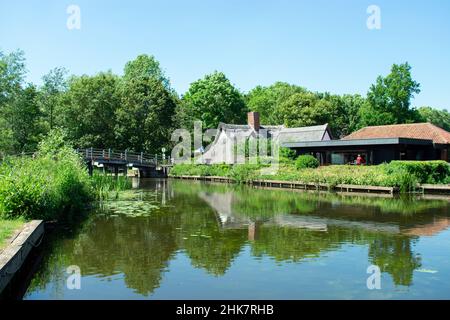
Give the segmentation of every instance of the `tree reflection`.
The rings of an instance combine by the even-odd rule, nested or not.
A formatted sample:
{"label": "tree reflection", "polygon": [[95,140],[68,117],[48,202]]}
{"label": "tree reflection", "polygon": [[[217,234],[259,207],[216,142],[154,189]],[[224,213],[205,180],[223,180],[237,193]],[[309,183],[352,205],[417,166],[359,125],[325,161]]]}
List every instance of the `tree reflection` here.
{"label": "tree reflection", "polygon": [[[185,254],[195,268],[201,268],[215,276],[224,275],[246,245],[250,246],[252,255],[258,257],[268,256],[279,262],[289,262],[302,263],[305,259],[317,257],[339,248],[344,244],[363,245],[369,247],[368,262],[379,266],[382,271],[390,274],[395,284],[407,286],[412,284],[414,270],[421,267],[421,260],[413,251],[414,242],[419,238],[414,234],[433,224],[437,215],[447,222],[448,210],[445,203],[438,201],[411,203],[417,206],[413,215],[403,212],[412,205],[407,200],[368,198],[363,206],[359,197],[347,198],[338,195],[291,192],[199,184],[188,182],[159,184],[156,195],[142,195],[140,201],[159,201],[161,206],[146,216],[140,217],[101,215],[93,215],[73,237],[60,238],[53,242],[51,250],[32,286],[43,289],[47,283],[64,281],[63,269],[72,264],[80,266],[83,274],[99,277],[122,276],[126,285],[140,295],[150,295],[159,287],[163,274],[172,258],[179,253]],[[430,208],[444,208],[432,214]],[[58,295],[62,294],[63,288],[57,287]],[[434,224],[433,230],[439,230]]]}
{"label": "tree reflection", "polygon": [[400,285],[408,286],[412,284],[414,270],[421,267],[421,258],[412,252],[411,244],[415,238],[399,236],[400,237],[379,237],[369,245],[369,258],[372,263],[373,264],[378,266],[382,272],[386,272],[391,275],[395,284]]}

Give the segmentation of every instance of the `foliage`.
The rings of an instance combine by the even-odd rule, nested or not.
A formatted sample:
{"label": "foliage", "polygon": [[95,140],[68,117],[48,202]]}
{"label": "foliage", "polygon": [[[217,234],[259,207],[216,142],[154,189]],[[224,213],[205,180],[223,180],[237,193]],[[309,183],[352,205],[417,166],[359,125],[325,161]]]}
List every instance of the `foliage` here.
{"label": "foliage", "polygon": [[366,103],[366,99],[359,95],[351,95],[347,94],[341,96],[337,95],[325,94],[321,97],[331,103],[330,117],[327,121],[335,138],[341,138],[355,131],[360,128],[361,117],[359,111]]}
{"label": "foliage", "polygon": [[277,117],[279,118],[279,123],[281,123],[288,127],[298,127],[307,126],[322,125],[329,122],[332,111],[332,104],[327,100],[319,98],[316,94],[309,92],[305,93],[300,93],[294,94],[281,104],[279,106],[276,110]]}
{"label": "foliage", "polygon": [[19,92],[22,84],[23,84],[26,72],[25,63],[24,52],[19,50],[8,54],[4,54],[1,50],[0,53],[0,108],[6,102],[11,99],[11,94]]}
{"label": "foliage", "polygon": [[57,112],[58,113],[56,121],[57,124],[67,129],[70,139],[74,142],[77,147],[86,148],[94,146],[98,148],[108,148],[115,145],[115,137],[114,133],[115,119],[114,115],[120,104],[120,97],[117,93],[119,78],[110,72],[106,72],[91,76],[72,77],[69,81],[69,87],[66,93],[61,97],[62,101]]}
{"label": "foliage", "polygon": [[372,85],[367,95],[367,104],[360,110],[361,114],[361,126],[392,124],[416,122],[420,119],[417,111],[410,108],[411,100],[415,94],[420,93],[420,84],[413,80],[411,74],[411,66],[407,63],[398,65],[394,64],[391,69],[391,73],[385,77],[378,76],[376,83]]}
{"label": "foliage", "polygon": [[387,165],[386,164],[387,172],[394,174],[398,171],[407,173],[416,177],[419,183],[423,183],[436,184],[445,183],[446,178],[450,175],[450,168],[449,164],[445,161],[393,161]]}
{"label": "foliage", "polygon": [[160,63],[156,60],[154,56],[143,54],[138,56],[134,60],[127,62],[124,68],[124,81],[127,81],[152,78],[157,81],[162,83],[166,89],[170,90],[170,82],[164,73],[160,66]]}
{"label": "foliage", "polygon": [[187,164],[177,164],[170,170],[170,174],[174,176],[180,176],[184,175],[195,176],[220,176],[224,177],[228,175],[230,171],[231,167],[230,165],[222,164],[205,165]]}
{"label": "foliage", "polygon": [[39,122],[40,122],[41,113],[37,104],[38,94],[37,89],[31,85],[21,91],[20,94],[14,93],[12,96],[12,100],[3,107],[3,116],[8,127],[9,127],[12,141],[12,145],[10,146],[16,153],[23,152],[29,152],[35,150],[43,132]]}
{"label": "foliage", "polygon": [[217,128],[220,122],[239,124],[245,122],[246,106],[242,96],[239,91],[235,88],[223,73],[217,72],[207,75],[203,78],[192,83],[189,89],[182,99],[182,107],[178,112],[185,113],[184,118],[189,122],[184,124],[187,128],[192,127],[192,120],[201,120],[204,128]]}
{"label": "foliage", "polygon": [[[87,171],[78,155],[71,148],[64,148],[60,150],[51,152],[43,149],[43,154],[33,158],[28,157],[8,158],[0,164],[0,218],[13,219],[20,217],[27,219],[57,219],[63,217],[69,217],[74,213],[83,209],[85,203],[91,199],[92,193],[89,177]],[[42,147],[52,144],[43,142]]]}
{"label": "foliage", "polygon": [[248,108],[251,111],[256,111],[260,113],[260,117],[261,123],[268,124],[277,124],[279,119],[276,111],[281,103],[285,101],[294,94],[308,92],[305,88],[283,82],[277,82],[268,87],[258,86],[251,90],[245,97]]}
{"label": "foliage", "polygon": [[297,155],[296,156],[296,151],[292,149],[284,147],[281,147],[279,152],[280,162],[282,158],[283,159],[288,160],[293,160],[295,159]]}
{"label": "foliage", "polygon": [[[175,165],[170,172],[171,176],[193,175],[198,176],[219,176],[235,178],[239,182],[247,182],[253,179],[280,180],[289,181],[297,181],[305,183],[322,183],[327,184],[331,187],[340,184],[347,184],[392,187],[399,188],[401,192],[409,192],[415,190],[417,183],[444,183],[450,179],[450,173],[447,162],[442,161],[427,161],[423,162],[412,162],[409,166],[409,162],[394,162],[390,164],[384,164],[376,166],[363,166],[341,165],[326,166],[317,168],[299,168],[291,162],[281,163],[278,172],[274,175],[261,175],[261,165],[199,165],[185,164]],[[307,161],[316,162],[308,157]],[[221,168],[220,172],[216,168]]]}
{"label": "foliage", "polygon": [[310,155],[301,155],[296,159],[295,164],[296,168],[298,169],[315,168],[319,167],[320,163],[319,162],[314,156]]}
{"label": "foliage", "polygon": [[442,110],[434,109],[430,107],[422,107],[418,109],[421,119],[421,121],[425,122],[429,122],[448,131],[450,131],[450,113],[446,110]]}
{"label": "foliage", "polygon": [[115,127],[111,129],[111,132],[115,132],[116,140],[120,148],[124,149],[128,148],[135,151],[140,151],[148,153],[159,153],[162,147],[167,146],[170,142],[170,136],[173,123],[173,116],[176,107],[175,102],[171,94],[160,81],[154,79],[149,77],[143,77],[123,82],[120,90],[121,100],[120,106],[116,111],[116,120]]}
{"label": "foliage", "polygon": [[124,176],[111,176],[103,174],[96,172],[94,172],[91,178],[92,185],[93,191],[98,200],[105,201],[103,200],[116,199],[119,197],[120,192],[131,189],[132,185],[131,180]]}
{"label": "foliage", "polygon": [[67,77],[68,71],[64,68],[55,68],[42,77],[43,84],[40,89],[39,102],[42,114],[42,116],[45,120],[43,125],[49,130],[53,129],[55,124],[56,111],[61,110],[61,99],[63,95],[68,89],[68,84]]}

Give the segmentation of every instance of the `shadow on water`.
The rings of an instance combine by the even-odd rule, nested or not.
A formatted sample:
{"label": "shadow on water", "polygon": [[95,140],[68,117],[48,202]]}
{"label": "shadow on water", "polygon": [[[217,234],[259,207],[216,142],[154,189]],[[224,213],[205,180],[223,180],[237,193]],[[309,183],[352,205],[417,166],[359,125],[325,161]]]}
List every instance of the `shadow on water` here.
{"label": "shadow on water", "polygon": [[[39,299],[54,299],[70,297],[65,285],[67,277],[66,268],[72,265],[79,265],[84,279],[90,279],[97,285],[116,283],[115,288],[119,293],[131,289],[135,297],[149,297],[161,286],[165,275],[174,271],[170,263],[182,254],[187,258],[192,268],[205,271],[205,276],[221,280],[234,264],[239,269],[237,258],[245,253],[247,248],[251,259],[269,259],[282,266],[290,263],[303,264],[343,249],[347,245],[367,247],[366,263],[380,266],[381,271],[390,275],[395,285],[408,286],[413,284],[414,271],[422,267],[421,254],[414,251],[414,245],[422,236],[433,236],[447,229],[450,224],[448,201],[407,198],[372,197],[326,193],[309,193],[286,190],[265,190],[242,186],[171,180],[144,180],[133,190],[122,193],[117,201],[106,202],[96,210],[73,233],[55,232],[43,251],[43,260],[32,280],[24,298]],[[80,298],[104,298],[96,293],[85,293]],[[254,270],[264,276],[269,276],[262,271]]]}

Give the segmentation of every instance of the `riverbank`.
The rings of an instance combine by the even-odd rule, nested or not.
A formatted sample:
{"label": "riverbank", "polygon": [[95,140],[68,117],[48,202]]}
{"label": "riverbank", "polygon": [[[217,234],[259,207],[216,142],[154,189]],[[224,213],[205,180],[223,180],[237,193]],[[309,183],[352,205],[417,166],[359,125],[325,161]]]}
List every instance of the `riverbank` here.
{"label": "riverbank", "polygon": [[446,191],[450,177],[449,165],[443,161],[433,161],[415,162],[398,161],[376,166],[356,166],[344,165],[327,166],[316,168],[297,168],[293,162],[285,161],[279,165],[278,170],[273,174],[266,173],[269,168],[261,165],[209,165],[179,164],[174,166],[168,176],[176,178],[186,178],[214,180],[221,180],[225,182],[242,183],[293,188],[325,190],[360,191],[374,192],[378,191],[392,193],[403,193],[423,191],[422,185],[426,185],[428,190],[433,190],[433,186],[439,187],[440,191]]}
{"label": "riverbank", "polygon": [[3,290],[7,287],[16,274],[20,271],[31,251],[40,244],[44,235],[44,223],[40,220],[34,220],[27,223],[24,223],[16,235],[4,248],[0,250],[0,294],[2,294]]}
{"label": "riverbank", "polygon": [[6,246],[8,241],[14,234],[14,233],[19,231],[21,227],[25,224],[25,221],[22,219],[8,220],[4,220],[0,219],[0,254],[2,251]]}

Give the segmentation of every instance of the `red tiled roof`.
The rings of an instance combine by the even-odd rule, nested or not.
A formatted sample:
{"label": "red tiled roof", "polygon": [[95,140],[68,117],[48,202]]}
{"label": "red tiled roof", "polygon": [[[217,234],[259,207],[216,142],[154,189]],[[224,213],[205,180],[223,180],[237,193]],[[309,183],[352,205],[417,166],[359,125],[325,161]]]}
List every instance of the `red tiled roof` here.
{"label": "red tiled roof", "polygon": [[388,138],[409,138],[433,140],[434,143],[441,144],[450,144],[450,133],[445,130],[430,123],[416,123],[414,124],[401,124],[395,125],[375,126],[365,127],[343,138],[343,140],[365,139]]}

